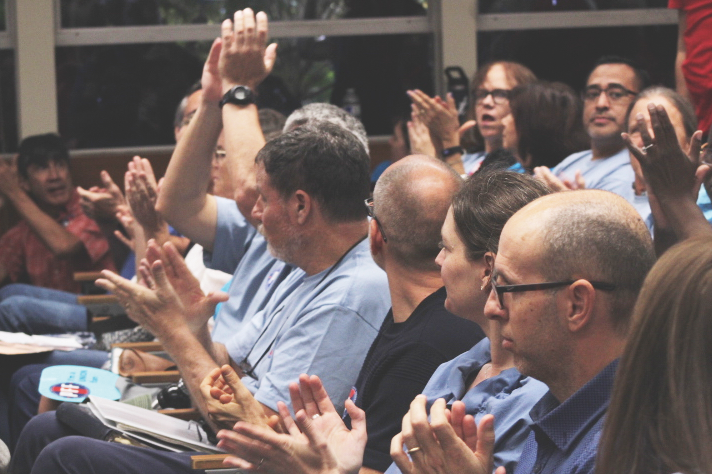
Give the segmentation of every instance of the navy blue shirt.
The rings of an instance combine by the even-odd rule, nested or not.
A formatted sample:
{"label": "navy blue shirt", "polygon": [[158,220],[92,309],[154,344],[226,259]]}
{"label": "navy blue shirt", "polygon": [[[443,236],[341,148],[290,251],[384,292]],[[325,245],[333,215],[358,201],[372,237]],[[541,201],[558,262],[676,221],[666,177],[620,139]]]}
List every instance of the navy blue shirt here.
{"label": "navy blue shirt", "polygon": [[520,461],[515,472],[516,474],[533,473],[555,474],[574,473],[578,474],[594,472],[594,465],[605,414],[609,403],[616,370],[619,360],[615,360],[567,400],[560,404],[549,391],[529,412],[533,422],[532,431],[527,439]]}

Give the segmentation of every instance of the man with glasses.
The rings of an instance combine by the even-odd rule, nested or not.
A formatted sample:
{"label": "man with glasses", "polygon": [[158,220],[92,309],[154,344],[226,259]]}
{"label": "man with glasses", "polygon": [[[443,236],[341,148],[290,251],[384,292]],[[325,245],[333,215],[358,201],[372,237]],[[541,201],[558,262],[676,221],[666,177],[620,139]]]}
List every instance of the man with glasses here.
{"label": "man with glasses", "polygon": [[625,344],[634,303],[645,276],[655,260],[649,232],[636,210],[622,198],[606,192],[590,190],[569,194],[554,194],[540,198],[516,213],[503,229],[492,275],[492,290],[484,313],[501,325],[504,349],[513,352],[518,371],[547,383],[550,390],[532,409],[533,430],[526,443],[516,473],[531,473],[593,472],[596,450],[619,356]]}
{"label": "man with glasses", "polygon": [[634,174],[621,134],[626,129],[625,118],[627,109],[637,94],[649,85],[649,78],[647,73],[625,58],[609,56],[599,59],[588,77],[586,85],[582,92],[583,108],[583,124],[591,140],[591,149],[571,155],[550,171],[545,167],[536,168],[535,174],[556,190],[586,187],[590,189],[601,189],[611,191],[624,196],[629,193]]}

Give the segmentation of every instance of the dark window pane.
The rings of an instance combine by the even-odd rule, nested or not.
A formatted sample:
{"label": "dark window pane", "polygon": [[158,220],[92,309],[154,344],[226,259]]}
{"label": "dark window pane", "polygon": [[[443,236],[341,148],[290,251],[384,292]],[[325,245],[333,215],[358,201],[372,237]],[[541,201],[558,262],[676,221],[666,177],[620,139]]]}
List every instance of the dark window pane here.
{"label": "dark window pane", "polygon": [[12,50],[0,50],[0,153],[16,152],[17,148],[17,118],[15,76],[14,53]]}
{"label": "dark window pane", "polygon": [[107,26],[219,23],[228,15],[232,15],[235,10],[249,7],[257,11],[265,11],[271,20],[329,19],[419,15],[425,14],[428,2],[424,0],[61,0],[62,27],[67,28]]}
{"label": "dark window pane", "polygon": [[[189,86],[201,77],[202,65],[210,46],[209,41],[178,44],[121,45],[56,48],[59,122],[60,132],[72,148],[89,148],[173,144],[173,118],[176,106]],[[391,134],[391,119],[408,113],[409,101],[405,93],[407,89],[418,88],[433,94],[433,53],[431,35],[390,35],[382,36],[279,39],[278,58],[273,73],[260,87],[258,105],[278,110],[286,115],[303,104],[311,102],[330,102],[341,105],[347,90],[353,87],[360,101],[362,119],[370,134]]]}
{"label": "dark window pane", "polygon": [[6,30],[6,13],[5,0],[0,0],[0,31],[2,31]]}
{"label": "dark window pane", "polygon": [[594,62],[600,57],[606,55],[615,55],[631,58],[649,71],[653,83],[674,88],[674,64],[676,48],[677,25],[660,26],[594,28],[492,32],[478,34],[478,61],[482,64],[496,60],[513,60],[528,66],[541,79],[565,82],[577,90],[581,90]]}
{"label": "dark window pane", "polygon": [[592,10],[627,9],[644,8],[663,8],[667,7],[667,0],[479,0],[479,13],[503,13],[526,12],[559,11]]}

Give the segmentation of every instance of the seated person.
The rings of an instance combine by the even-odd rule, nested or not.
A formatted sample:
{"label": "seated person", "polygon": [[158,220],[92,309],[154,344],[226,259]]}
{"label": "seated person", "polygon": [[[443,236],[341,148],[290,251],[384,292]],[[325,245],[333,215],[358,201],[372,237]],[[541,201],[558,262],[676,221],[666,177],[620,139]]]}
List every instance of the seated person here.
{"label": "seated person", "polygon": [[17,169],[3,161],[0,165],[0,193],[12,203],[22,218],[21,222],[4,234],[0,240],[0,282],[24,282],[43,287],[73,292],[79,292],[79,284],[72,279],[75,271],[95,271],[103,269],[115,269],[109,250],[109,244],[96,223],[84,214],[81,208],[79,195],[73,187],[69,167],[69,154],[57,135],[47,134],[28,137],[21,142],[16,163]]}
{"label": "seated person", "polygon": [[[375,187],[371,213],[370,234],[371,251],[375,261],[387,274],[392,307],[366,357],[355,385],[351,391],[350,399],[367,414],[369,437],[363,464],[364,472],[383,472],[390,464],[390,439],[400,431],[401,421],[412,399],[420,393],[438,366],[467,350],[483,338],[484,334],[478,324],[457,317],[445,308],[446,293],[435,258],[439,251],[440,231],[453,195],[460,189],[462,180],[449,166],[434,158],[415,154],[401,159],[383,172]],[[348,416],[345,423],[350,426]]]}
{"label": "seated person", "polygon": [[[549,193],[545,186],[529,176],[505,171],[488,172],[483,170],[469,178],[461,191],[456,193],[442,229],[442,249],[437,259],[447,292],[446,308],[462,318],[476,322],[482,326],[489,338],[481,341],[465,353],[439,367],[423,390],[430,407],[437,398],[444,398],[449,406],[462,407],[463,411],[479,419],[491,413],[500,418],[495,428],[499,438],[495,451],[495,464],[511,469],[516,463],[529,430],[529,410],[546,391],[546,386],[538,381],[520,374],[514,366],[513,356],[501,348],[502,336],[497,325],[487,319],[484,314],[484,306],[490,290],[486,283],[491,271],[491,257],[497,250],[498,236],[508,217],[532,200]],[[303,440],[301,436],[265,434],[267,430],[237,424],[238,436],[225,430],[218,436],[229,442],[222,445],[244,459],[229,461],[235,467],[246,467],[245,461],[254,462],[256,452],[251,450],[252,445],[243,436],[265,441],[262,436],[279,446],[295,447],[287,450],[297,453]],[[282,463],[265,456],[264,465],[270,472],[289,472],[285,466],[300,466],[307,458],[297,457],[285,461],[281,452]],[[332,422],[322,434],[326,439],[331,439],[349,432],[342,422]],[[302,377],[302,389],[310,390],[309,385],[318,387],[318,398],[323,399],[326,395],[321,384],[306,383]],[[358,466],[365,466],[371,455],[367,452],[358,459]],[[368,430],[382,431],[382,427],[374,425],[366,416]],[[392,465],[386,472],[399,472],[396,465]],[[307,408],[308,417],[315,415]],[[353,450],[356,446],[343,447]],[[323,410],[316,414],[326,415]],[[480,287],[472,282],[480,282]]]}
{"label": "seated person", "polygon": [[550,170],[546,167],[540,167],[535,170],[535,174],[546,182],[553,190],[578,189],[584,186],[590,189],[602,189],[624,196],[628,194],[634,176],[621,134],[626,128],[625,118],[627,110],[637,94],[649,85],[649,77],[646,71],[638,67],[629,59],[613,56],[599,58],[589,75],[582,96],[584,101],[583,110],[583,124],[590,139],[590,150],[574,153]]}
{"label": "seated person", "polygon": [[[246,419],[266,425],[269,416],[277,411],[276,401],[287,398],[287,385],[294,374],[309,370],[321,374],[336,400],[344,400],[356,379],[358,370],[390,304],[385,275],[374,263],[365,240],[368,223],[363,201],[369,195],[368,156],[351,133],[329,124],[320,124],[318,128],[304,126],[270,141],[257,156],[257,182],[260,195],[252,215],[260,222],[272,252],[298,268],[289,275],[262,312],[254,317],[268,321],[263,332],[256,334],[239,332],[241,352],[226,352],[225,347],[211,342],[204,323],[207,310],[225,298],[215,295],[196,298],[195,283],[179,278],[167,277],[162,268],[177,268],[171,260],[153,262],[147,288],[132,284],[108,272],[98,283],[111,290],[125,302],[128,313],[156,335],[177,364],[195,402],[202,414],[216,426],[232,426],[237,419]],[[229,362],[246,376],[237,382],[234,400],[227,404],[205,403],[199,384],[212,369]],[[42,428],[46,424],[57,425],[52,413],[46,413],[30,421],[21,435],[14,458],[23,471],[29,468],[38,453],[33,451],[40,445],[28,439],[39,435],[42,444],[68,433]],[[126,463],[110,461],[110,453],[119,445],[69,438],[58,442],[58,448],[68,442],[88,443],[86,449],[101,454],[95,460],[126,472]],[[170,463],[163,458],[183,458],[155,451],[156,461],[149,467],[145,459],[134,463],[134,468],[156,472],[167,469],[175,472],[176,462]],[[116,451],[117,458],[130,462],[138,460],[125,453]],[[175,255],[169,245],[166,249],[169,260]],[[177,286],[171,288],[168,278]]]}

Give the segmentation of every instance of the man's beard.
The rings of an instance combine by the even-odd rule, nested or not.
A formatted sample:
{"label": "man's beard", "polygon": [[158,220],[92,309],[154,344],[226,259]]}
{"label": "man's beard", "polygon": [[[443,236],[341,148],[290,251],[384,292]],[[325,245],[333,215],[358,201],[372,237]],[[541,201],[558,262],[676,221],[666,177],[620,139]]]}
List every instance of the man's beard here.
{"label": "man's beard", "polygon": [[292,231],[288,237],[284,239],[283,244],[278,247],[274,246],[266,237],[262,223],[256,229],[266,238],[268,245],[268,250],[272,256],[286,263],[297,265],[298,256],[303,250],[303,237],[296,232]]}

